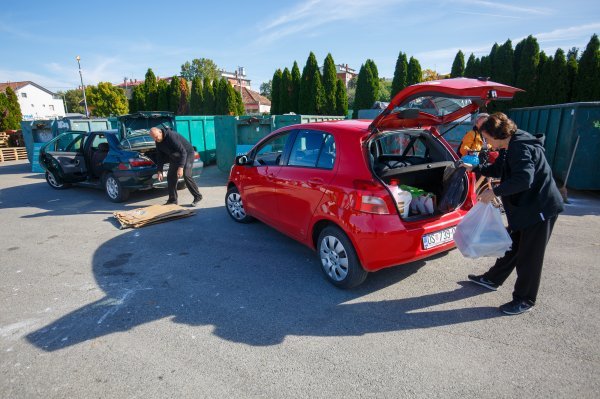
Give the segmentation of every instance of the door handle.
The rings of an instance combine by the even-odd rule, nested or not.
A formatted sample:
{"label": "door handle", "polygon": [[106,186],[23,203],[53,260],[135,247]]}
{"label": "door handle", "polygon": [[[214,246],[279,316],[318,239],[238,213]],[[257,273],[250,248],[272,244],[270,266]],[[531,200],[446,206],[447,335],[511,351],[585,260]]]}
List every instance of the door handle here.
{"label": "door handle", "polygon": [[312,178],[308,180],[309,185],[310,184],[314,184],[316,185],[320,184],[324,184],[324,180],[321,178]]}

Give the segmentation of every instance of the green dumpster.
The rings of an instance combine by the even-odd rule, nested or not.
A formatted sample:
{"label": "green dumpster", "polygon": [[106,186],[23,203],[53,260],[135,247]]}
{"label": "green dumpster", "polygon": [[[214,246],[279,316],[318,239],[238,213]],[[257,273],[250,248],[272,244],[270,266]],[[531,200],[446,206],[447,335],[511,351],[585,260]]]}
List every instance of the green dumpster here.
{"label": "green dumpster", "polygon": [[189,140],[199,153],[202,161],[206,165],[216,162],[215,118],[214,116],[175,116],[175,130]]}
{"label": "green dumpster", "polygon": [[[518,127],[533,134],[543,133],[545,137],[544,145],[547,159],[552,168],[555,177],[564,183],[572,160],[572,165],[566,184],[568,188],[583,190],[600,190],[600,176],[597,172],[600,168],[600,102],[582,102],[555,105],[513,109],[509,110],[509,117],[514,120]],[[576,148],[577,138],[579,137],[579,142]]]}

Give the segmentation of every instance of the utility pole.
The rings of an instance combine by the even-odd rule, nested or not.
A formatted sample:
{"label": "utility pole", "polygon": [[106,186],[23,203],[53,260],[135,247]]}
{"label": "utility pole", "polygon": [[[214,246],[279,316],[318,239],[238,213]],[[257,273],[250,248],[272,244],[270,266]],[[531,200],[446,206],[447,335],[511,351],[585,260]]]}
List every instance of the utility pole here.
{"label": "utility pole", "polygon": [[86,97],[85,91],[85,87],[83,83],[81,67],[80,66],[80,57],[79,54],[76,58],[78,65],[81,83],[83,95],[84,105],[85,106],[86,118],[89,118],[89,114]]}

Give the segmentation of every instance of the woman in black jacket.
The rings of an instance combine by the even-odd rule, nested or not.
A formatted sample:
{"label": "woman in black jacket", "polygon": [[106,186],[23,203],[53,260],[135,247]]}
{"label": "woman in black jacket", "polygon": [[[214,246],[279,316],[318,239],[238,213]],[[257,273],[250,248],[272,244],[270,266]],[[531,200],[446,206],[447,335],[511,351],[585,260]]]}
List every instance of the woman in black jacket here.
{"label": "woman in black jacket", "polygon": [[498,177],[502,180],[499,185],[482,193],[479,200],[487,203],[497,196],[501,196],[509,225],[508,229],[513,242],[512,248],[483,275],[468,275],[470,281],[495,291],[508,277],[516,267],[517,275],[512,301],[499,307],[502,312],[508,314],[519,314],[529,310],[535,305],[546,247],[559,213],[563,211],[563,201],[552,176],[551,168],[546,160],[542,143],[539,139],[524,131],[518,129],[514,122],[502,113],[495,113],[484,122],[480,129],[484,138],[495,149],[500,150],[500,155],[493,165],[482,167],[466,166],[470,170],[478,171],[485,176]]}

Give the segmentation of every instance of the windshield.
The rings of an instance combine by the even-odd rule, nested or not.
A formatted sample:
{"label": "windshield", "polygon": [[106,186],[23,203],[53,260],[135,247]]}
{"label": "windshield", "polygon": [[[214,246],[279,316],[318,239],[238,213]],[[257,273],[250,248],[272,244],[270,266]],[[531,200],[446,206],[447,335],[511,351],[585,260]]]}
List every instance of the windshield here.
{"label": "windshield", "polygon": [[128,118],[122,121],[121,122],[121,127],[124,137],[133,136],[146,135],[152,127],[158,127],[162,128],[164,127],[173,128],[172,122],[172,118],[165,116],[166,117],[138,118]]}
{"label": "windshield", "polygon": [[429,114],[438,117],[448,115],[469,105],[473,102],[470,99],[442,97],[438,96],[419,96],[419,97],[408,99],[393,109],[393,113],[409,109],[415,109],[421,112]]}

